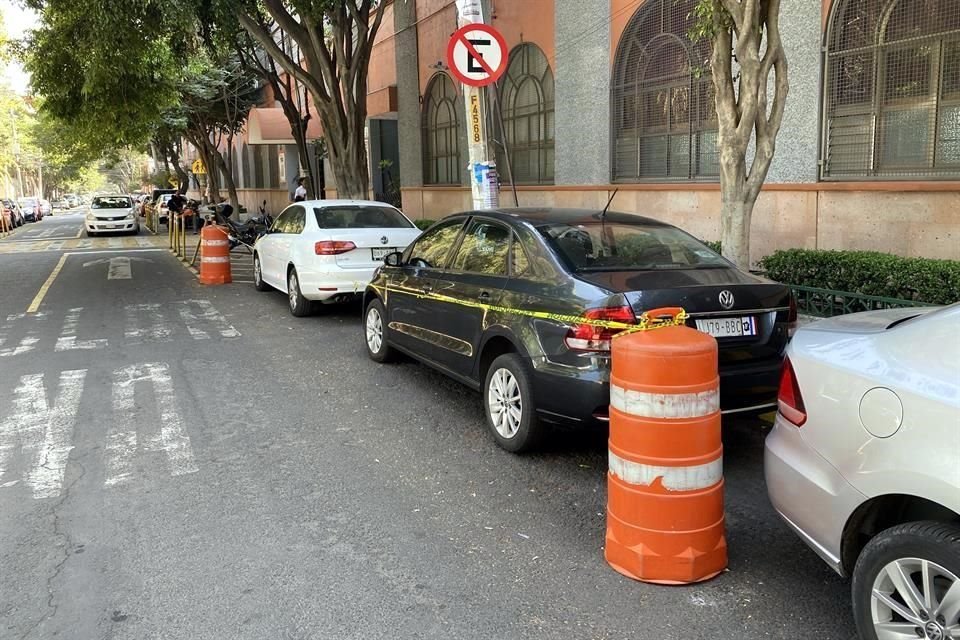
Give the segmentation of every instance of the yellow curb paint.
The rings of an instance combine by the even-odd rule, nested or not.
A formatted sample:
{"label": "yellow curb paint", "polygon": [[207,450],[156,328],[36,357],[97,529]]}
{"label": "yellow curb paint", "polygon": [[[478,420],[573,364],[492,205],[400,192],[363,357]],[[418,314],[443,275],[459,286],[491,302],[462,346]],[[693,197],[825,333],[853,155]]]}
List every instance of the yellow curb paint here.
{"label": "yellow curb paint", "polygon": [[68,255],[65,254],[61,256],[59,261],[45,282],[40,289],[28,308],[26,312],[31,314],[37,312],[46,294],[63,267]]}

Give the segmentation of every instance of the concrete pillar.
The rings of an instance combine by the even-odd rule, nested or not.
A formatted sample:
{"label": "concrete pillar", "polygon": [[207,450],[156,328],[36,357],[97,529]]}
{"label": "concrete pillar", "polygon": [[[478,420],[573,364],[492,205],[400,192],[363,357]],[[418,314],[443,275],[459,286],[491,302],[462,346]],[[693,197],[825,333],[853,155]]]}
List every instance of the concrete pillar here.
{"label": "concrete pillar", "polygon": [[608,25],[610,20],[610,3],[602,1],[585,2],[581,0],[555,0],[556,61],[554,70],[555,78],[555,184],[560,185],[609,184],[611,179],[610,160],[610,100],[611,48],[609,27],[585,30],[584,25]]}
{"label": "concrete pillar", "polygon": [[423,165],[421,123],[418,47],[416,1],[394,2],[395,49],[398,108],[398,131],[400,162],[400,181],[402,186],[407,187],[421,186],[423,182]]}
{"label": "concrete pillar", "polygon": [[821,65],[822,19],[820,3],[808,2],[786,2],[781,4],[780,27],[790,71],[789,75],[790,89],[775,153],[766,182],[781,183],[805,183],[817,181],[820,132],[822,70]]}

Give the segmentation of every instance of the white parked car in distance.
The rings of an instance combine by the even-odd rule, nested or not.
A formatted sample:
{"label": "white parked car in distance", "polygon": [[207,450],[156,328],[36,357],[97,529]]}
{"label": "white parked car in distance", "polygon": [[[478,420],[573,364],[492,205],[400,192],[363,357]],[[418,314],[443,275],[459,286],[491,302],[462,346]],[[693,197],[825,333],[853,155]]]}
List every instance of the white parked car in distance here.
{"label": "white parked car in distance", "polygon": [[100,233],[131,233],[135,234],[139,232],[139,222],[133,202],[128,195],[103,195],[94,197],[85,216],[85,228],[88,236],[94,236]]}
{"label": "white parked car in distance", "polygon": [[309,316],[313,301],[338,302],[360,297],[386,254],[402,250],[420,234],[416,226],[397,209],[387,203],[358,200],[316,200],[292,203],[277,217],[268,233],[261,237],[254,246],[254,282],[257,290],[264,291],[274,288],[288,294],[290,310],[294,316]]}
{"label": "white parked car in distance", "polygon": [[960,303],[945,308],[884,310],[838,317],[801,327],[788,347],[781,382],[778,415],[765,447],[765,476],[770,499],[781,516],[818,555],[841,575],[851,576],[854,617],[862,640],[947,640],[960,638]]}

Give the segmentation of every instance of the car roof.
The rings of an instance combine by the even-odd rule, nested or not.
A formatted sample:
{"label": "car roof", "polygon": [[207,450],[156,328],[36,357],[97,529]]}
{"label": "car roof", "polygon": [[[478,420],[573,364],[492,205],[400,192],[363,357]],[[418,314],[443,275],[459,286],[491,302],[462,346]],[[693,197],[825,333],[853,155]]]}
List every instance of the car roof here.
{"label": "car roof", "polygon": [[394,206],[384,202],[379,201],[365,200],[337,199],[325,199],[321,200],[308,200],[291,203],[291,204],[315,207],[352,206],[383,206],[391,208],[395,208]]}
{"label": "car roof", "polygon": [[[565,208],[548,208],[501,208],[489,210],[468,211],[454,214],[459,216],[482,215],[506,221],[517,221],[526,222],[536,226],[553,223],[566,224],[588,224],[601,222],[601,209]],[[604,218],[604,222],[665,227],[673,226],[667,223],[651,218],[636,214],[614,211],[608,211]]]}

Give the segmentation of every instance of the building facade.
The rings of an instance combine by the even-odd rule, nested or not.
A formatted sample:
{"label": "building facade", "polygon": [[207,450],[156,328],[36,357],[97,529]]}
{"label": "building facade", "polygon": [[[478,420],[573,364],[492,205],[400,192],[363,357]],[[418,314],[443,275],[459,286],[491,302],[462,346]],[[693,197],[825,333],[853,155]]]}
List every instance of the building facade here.
{"label": "building facade", "polygon": [[[915,256],[960,259],[960,0],[794,0],[782,4],[781,29],[790,68],[790,94],[773,164],[756,206],[752,229],[752,258],[756,260],[778,248],[865,249]],[[507,145],[498,149],[502,204],[526,206],[602,207],[617,189],[612,208],[664,219],[710,241],[720,236],[717,131],[708,63],[709,45],[688,39],[693,0],[489,0],[489,22],[505,36],[511,59],[490,107],[491,131]],[[470,207],[462,88],[446,68],[446,45],[458,22],[452,0],[408,0],[391,3],[371,66],[369,135],[374,193],[382,192],[385,166],[399,183],[404,211],[415,218],[438,218]]]}

